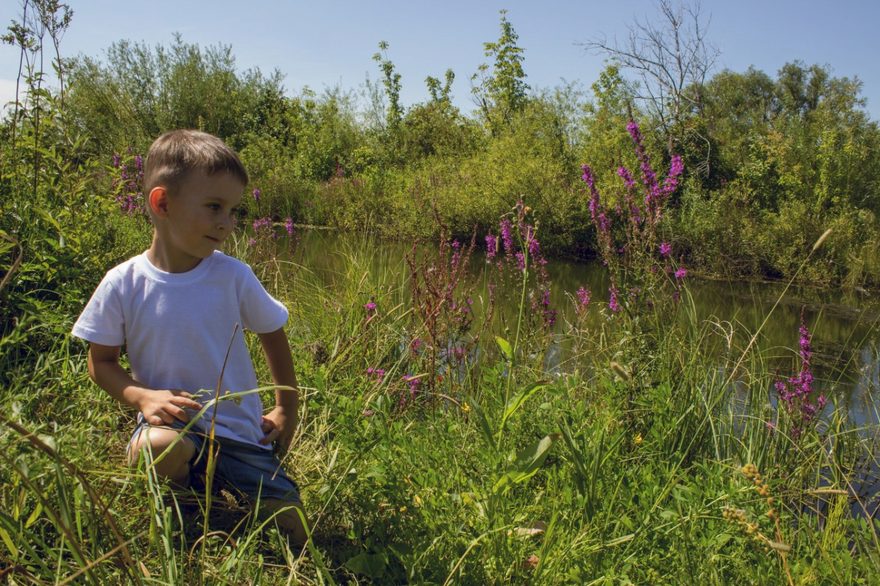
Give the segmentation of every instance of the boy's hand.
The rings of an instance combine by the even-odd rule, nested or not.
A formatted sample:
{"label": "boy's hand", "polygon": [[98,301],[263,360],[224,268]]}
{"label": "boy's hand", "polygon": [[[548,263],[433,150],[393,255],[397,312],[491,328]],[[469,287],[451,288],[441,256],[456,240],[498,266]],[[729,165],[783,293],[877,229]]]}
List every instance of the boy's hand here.
{"label": "boy's hand", "polygon": [[290,415],[284,407],[276,407],[262,418],[261,428],[264,434],[264,438],[259,442],[263,445],[268,445],[276,441],[281,455],[286,454],[289,448],[295,428],[295,417]]}
{"label": "boy's hand", "polygon": [[190,409],[198,411],[203,406],[192,399],[192,395],[184,391],[170,390],[145,390],[139,398],[137,406],[143,415],[147,423],[154,425],[169,425],[178,420],[185,423],[189,421],[189,414],[183,409]]}

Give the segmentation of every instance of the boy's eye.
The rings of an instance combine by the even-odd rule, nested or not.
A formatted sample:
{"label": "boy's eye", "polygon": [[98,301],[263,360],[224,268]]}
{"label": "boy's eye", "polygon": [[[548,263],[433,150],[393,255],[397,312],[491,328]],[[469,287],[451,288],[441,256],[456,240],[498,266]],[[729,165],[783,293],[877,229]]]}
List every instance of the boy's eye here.
{"label": "boy's eye", "polygon": [[215,203],[210,203],[212,204],[208,204],[209,209],[213,210],[215,211],[220,209],[221,207],[219,204]]}

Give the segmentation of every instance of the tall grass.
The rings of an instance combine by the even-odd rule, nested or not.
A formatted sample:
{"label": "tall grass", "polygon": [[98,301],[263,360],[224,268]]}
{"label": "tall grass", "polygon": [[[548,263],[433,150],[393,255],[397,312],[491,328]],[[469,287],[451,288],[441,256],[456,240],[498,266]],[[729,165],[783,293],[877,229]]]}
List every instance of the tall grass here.
{"label": "tall grass", "polygon": [[[303,422],[286,465],[301,485],[313,532],[309,550],[295,552],[273,528],[221,499],[206,512],[204,495],[177,495],[155,478],[149,466],[126,469],[122,453],[133,420],[87,381],[82,347],[61,342],[3,391],[0,436],[0,546],[3,575],[13,583],[326,583],[351,581],[465,583],[643,583],[787,583],[872,583],[880,567],[880,546],[871,505],[859,487],[866,463],[876,462],[876,427],[857,427],[833,403],[820,423],[796,438],[766,423],[787,416],[770,402],[774,377],[759,345],[734,346],[761,332],[737,332],[738,325],[699,321],[686,293],[674,316],[658,315],[651,328],[636,328],[595,301],[589,308],[600,325],[560,327],[554,335],[581,352],[577,367],[550,375],[528,360],[513,361],[491,336],[474,336],[467,358],[478,366],[413,391],[404,376],[427,377],[425,355],[412,352],[408,343],[426,327],[413,303],[407,268],[373,271],[380,249],[345,251],[344,269],[328,275],[312,272],[295,260],[250,259],[293,310],[289,328],[303,385]],[[523,320],[524,357],[550,341],[539,321]],[[778,523],[768,516],[767,500],[741,468],[753,463],[774,500]],[[367,374],[369,367],[383,368],[383,378]],[[377,303],[375,314],[363,307],[371,298]],[[487,264],[485,279],[498,268]]]}

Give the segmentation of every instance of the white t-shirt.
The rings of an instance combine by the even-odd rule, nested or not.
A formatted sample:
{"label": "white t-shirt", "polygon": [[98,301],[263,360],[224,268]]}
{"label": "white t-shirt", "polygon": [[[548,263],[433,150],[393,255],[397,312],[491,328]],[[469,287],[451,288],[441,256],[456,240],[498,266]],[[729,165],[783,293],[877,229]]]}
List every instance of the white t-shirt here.
{"label": "white t-shirt", "polygon": [[[206,390],[196,399],[203,404],[212,398],[235,326],[239,323],[223,375],[221,390],[223,394],[257,388],[257,379],[241,328],[258,333],[269,333],[282,327],[288,319],[287,309],[267,292],[248,265],[218,251],[203,260],[193,269],[184,273],[168,273],[153,267],[145,252],[111,269],[99,285],[71,331],[75,336],[100,345],[126,347],[133,378],[150,388],[183,390],[191,393]],[[262,404],[257,393],[218,402],[215,431],[217,435],[256,445],[263,436],[261,429]],[[209,409],[197,426],[206,429],[213,409]]]}

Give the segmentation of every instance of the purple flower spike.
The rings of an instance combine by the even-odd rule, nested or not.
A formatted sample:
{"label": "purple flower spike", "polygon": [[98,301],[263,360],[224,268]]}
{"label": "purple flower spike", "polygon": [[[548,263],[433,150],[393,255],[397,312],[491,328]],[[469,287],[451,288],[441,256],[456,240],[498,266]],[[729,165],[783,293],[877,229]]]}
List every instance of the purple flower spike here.
{"label": "purple flower spike", "polygon": [[618,290],[615,286],[609,287],[609,308],[612,313],[618,313],[621,308],[618,301]]}
{"label": "purple flower spike", "polygon": [[576,292],[578,300],[578,305],[579,309],[584,308],[589,305],[591,298],[591,294],[590,290],[582,286]]}
{"label": "purple flower spike", "polygon": [[511,230],[512,229],[512,225],[509,219],[505,218],[500,224],[500,231],[502,240],[504,247],[505,253],[510,253],[513,248],[513,242]]}
{"label": "purple flower spike", "polygon": [[261,191],[259,188],[255,188],[252,193],[253,197],[256,202],[259,202],[261,198]]}
{"label": "purple flower spike", "polygon": [[666,242],[662,242],[659,246],[659,252],[662,257],[667,258],[671,253],[671,245]]}
{"label": "purple flower spike", "polygon": [[287,217],[284,222],[284,226],[287,232],[288,236],[292,237],[294,232],[294,225],[291,217]]}
{"label": "purple flower spike", "polygon": [[674,275],[676,279],[684,279],[687,275],[687,269],[684,267],[680,267],[675,271]]}
{"label": "purple flower spike", "polygon": [[485,239],[487,251],[487,259],[489,260],[493,259],[496,255],[498,251],[498,243],[497,238],[491,233],[486,235]]}

